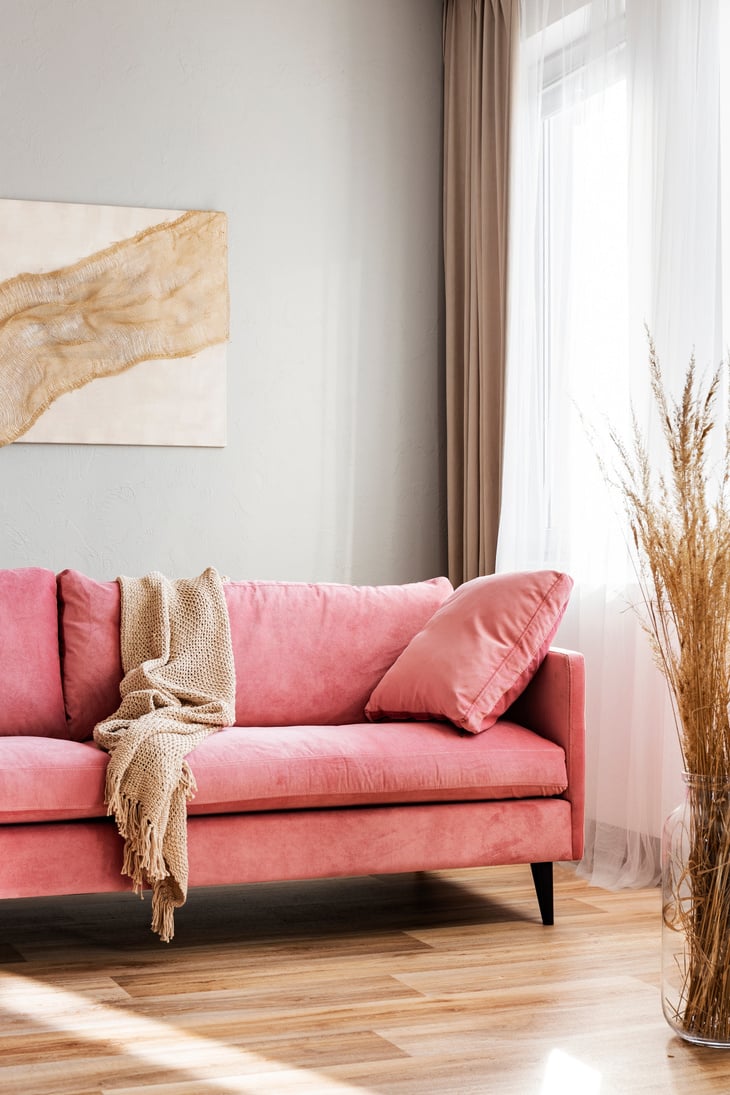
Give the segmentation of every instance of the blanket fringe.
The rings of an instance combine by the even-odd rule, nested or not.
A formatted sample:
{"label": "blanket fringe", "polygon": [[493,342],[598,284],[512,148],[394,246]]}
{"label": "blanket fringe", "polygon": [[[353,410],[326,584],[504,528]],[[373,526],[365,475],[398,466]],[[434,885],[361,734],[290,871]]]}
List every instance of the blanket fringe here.
{"label": "blanket fringe", "polygon": [[[108,793],[108,815],[115,815],[120,835],[124,840],[122,872],[132,880],[133,891],[141,896],[144,887],[152,886],[152,931],[158,934],[162,942],[170,942],[174,936],[174,912],[182,903],[166,864],[163,852],[162,835],[148,817],[143,814],[139,801],[130,799],[122,793],[119,784],[115,783]],[[187,762],[183,762],[181,787],[188,799],[192,798],[197,788],[193,774]]]}
{"label": "blanket fringe", "polygon": [[122,872],[131,878],[134,891],[138,894],[148,882],[162,881],[168,874],[162,848],[162,836],[149,818],[143,814],[140,803],[126,797],[117,784],[108,795],[107,814],[115,816],[120,834],[125,842]]}
{"label": "blanket fringe", "polygon": [[153,885],[152,902],[152,921],[151,925],[152,931],[157,933],[163,942],[170,942],[174,935],[174,910],[180,903],[176,899],[166,879]]}

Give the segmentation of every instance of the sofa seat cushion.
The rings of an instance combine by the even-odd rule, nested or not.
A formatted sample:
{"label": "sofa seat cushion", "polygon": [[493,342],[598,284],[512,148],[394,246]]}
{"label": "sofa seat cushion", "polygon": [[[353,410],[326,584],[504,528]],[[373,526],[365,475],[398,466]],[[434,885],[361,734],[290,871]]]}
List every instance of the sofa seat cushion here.
{"label": "sofa seat cushion", "polygon": [[313,727],[229,728],[208,738],[188,759],[198,784],[198,793],[188,809],[191,814],[322,807],[369,804],[517,798],[560,794],[567,786],[564,750],[529,730],[506,721],[497,724],[488,739],[461,737],[452,727],[439,723],[403,723],[374,726],[367,724]]}
{"label": "sofa seat cushion", "polygon": [[[563,749],[522,727],[502,719],[487,736],[463,736],[441,723],[405,723],[372,725],[227,728],[207,738],[188,758],[198,785],[198,792],[188,808],[190,815],[379,804],[481,800],[552,796],[568,787]],[[42,821],[105,816],[103,797],[107,755],[94,744],[35,738],[0,738],[0,823]]]}
{"label": "sofa seat cushion", "polygon": [[0,738],[0,823],[12,823],[105,817],[104,786],[108,755],[93,743],[81,743],[73,741],[28,736]]}

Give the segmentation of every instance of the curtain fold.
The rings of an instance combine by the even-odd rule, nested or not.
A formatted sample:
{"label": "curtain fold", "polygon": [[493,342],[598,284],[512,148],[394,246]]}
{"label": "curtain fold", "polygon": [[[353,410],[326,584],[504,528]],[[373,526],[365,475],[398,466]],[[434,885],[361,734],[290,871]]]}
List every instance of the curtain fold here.
{"label": "curtain fold", "polygon": [[513,0],[446,0],[444,8],[444,241],[446,317],[447,522],[449,575],[454,585],[494,570],[501,491],[506,320],[510,93],[517,22]]}

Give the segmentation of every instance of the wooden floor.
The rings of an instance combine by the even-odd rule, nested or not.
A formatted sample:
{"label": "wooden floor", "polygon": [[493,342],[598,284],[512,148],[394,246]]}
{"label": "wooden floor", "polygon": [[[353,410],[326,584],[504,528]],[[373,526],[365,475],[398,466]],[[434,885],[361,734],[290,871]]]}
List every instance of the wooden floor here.
{"label": "wooden floor", "polygon": [[659,895],[656,890],[611,893],[589,888],[564,869],[556,877],[556,926],[544,929],[539,920],[528,867],[194,891],[178,916],[176,940],[164,946],[148,930],[150,906],[129,894],[0,902],[0,1092],[17,1095],[223,1095],[227,1093],[424,1093],[544,1095],[605,1095],[647,1093],[730,1093],[730,1052],[696,1049],[675,1038],[662,1019],[659,994]]}

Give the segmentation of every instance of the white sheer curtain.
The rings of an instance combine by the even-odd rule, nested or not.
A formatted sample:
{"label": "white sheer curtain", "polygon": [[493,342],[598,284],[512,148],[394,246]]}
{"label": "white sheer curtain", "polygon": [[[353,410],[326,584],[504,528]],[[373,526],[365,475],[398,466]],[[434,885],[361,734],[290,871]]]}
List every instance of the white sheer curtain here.
{"label": "white sheer curtain", "polygon": [[701,367],[714,368],[723,357],[720,114],[721,13],[715,0],[523,0],[513,122],[510,273],[503,497],[497,556],[498,571],[555,565],[573,574],[577,585],[557,642],[585,653],[587,674],[587,848],[581,871],[597,883],[609,886],[646,884],[658,878],[658,840],[663,819],[681,795],[681,760],[666,684],[652,663],[647,640],[630,605],[639,599],[618,505],[603,482],[587,430],[604,439],[607,419],[628,435],[631,400],[651,440],[658,433],[649,408],[646,323],[653,333],[669,387],[677,392],[693,349]]}

